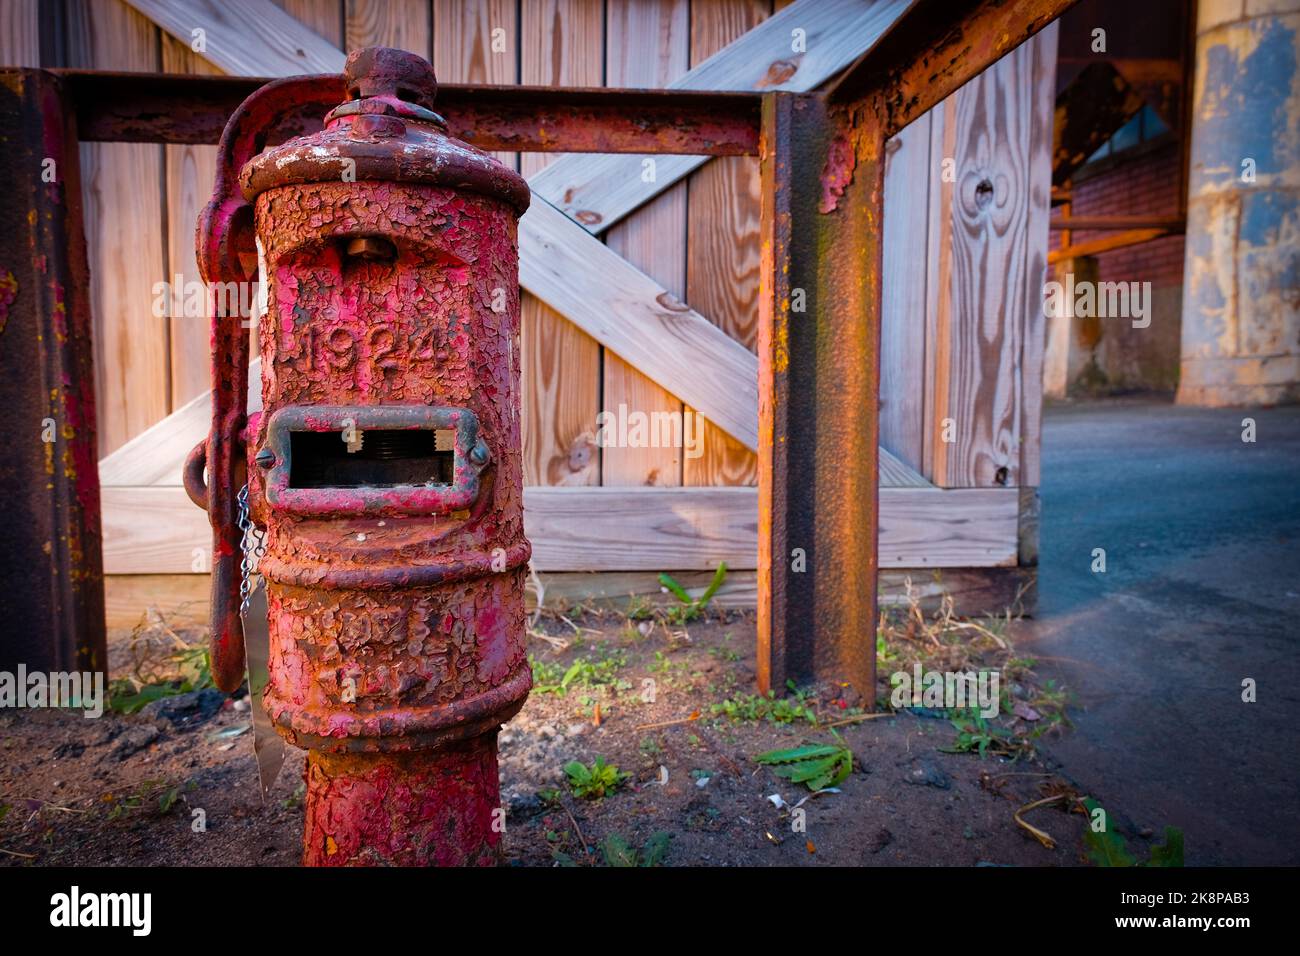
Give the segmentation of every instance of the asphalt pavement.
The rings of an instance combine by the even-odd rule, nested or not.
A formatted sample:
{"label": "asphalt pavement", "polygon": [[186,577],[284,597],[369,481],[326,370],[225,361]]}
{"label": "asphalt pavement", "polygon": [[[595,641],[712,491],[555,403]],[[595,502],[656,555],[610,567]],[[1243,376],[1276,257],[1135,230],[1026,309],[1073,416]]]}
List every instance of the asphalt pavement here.
{"label": "asphalt pavement", "polygon": [[[1142,398],[1050,407],[1044,418],[1039,604],[1035,621],[1022,633],[1023,650],[1041,659],[1040,673],[1062,679],[1075,692],[1074,731],[1047,745],[1069,776],[1087,784],[1137,826],[1161,833],[1167,824],[1184,829],[1187,865],[1300,865],[1300,408],[1205,410]],[[1255,442],[1242,441],[1245,418],[1254,419]],[[1242,701],[1244,680],[1255,682],[1255,703]],[[1098,549],[1104,549],[1105,571],[1094,571]]]}

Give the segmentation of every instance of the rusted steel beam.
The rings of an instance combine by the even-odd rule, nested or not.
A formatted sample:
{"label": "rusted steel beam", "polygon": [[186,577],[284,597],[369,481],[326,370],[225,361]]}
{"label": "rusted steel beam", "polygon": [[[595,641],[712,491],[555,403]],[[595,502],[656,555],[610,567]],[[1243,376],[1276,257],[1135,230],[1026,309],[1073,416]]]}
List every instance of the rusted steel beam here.
{"label": "rusted steel beam", "polygon": [[760,450],[758,662],[760,690],[781,686],[786,680],[846,683],[869,706],[874,703],[878,400],[885,141],[1061,14],[1074,0],[921,0],[820,98],[777,93],[765,98],[760,152],[764,190],[762,292],[760,300]]}
{"label": "rusted steel beam", "polygon": [[[447,120],[449,133],[486,150],[588,152],[670,153],[704,155],[757,155],[761,94],[734,92],[557,88],[439,84],[438,111]],[[76,105],[80,137],[87,141],[216,143],[228,118],[245,98],[269,81],[245,77],[166,75],[75,70],[60,71]],[[300,115],[288,117],[274,136],[278,140],[321,129],[320,117],[308,108]],[[343,97],[342,78],[337,78],[339,100]]]}
{"label": "rusted steel beam", "polygon": [[0,466],[0,494],[9,512],[0,526],[0,670],[12,671],[21,662],[31,671],[103,671],[106,659],[89,278],[82,217],[77,135],[60,80],[40,70],[0,70],[0,176],[6,187],[0,191],[0,408],[4,409],[9,439]]}
{"label": "rusted steel beam", "polygon": [[1138,229],[1162,229],[1181,232],[1185,227],[1186,221],[1184,217],[1176,215],[1115,215],[1113,216],[1066,216],[1051,220],[1049,228],[1053,231],[1075,230],[1080,231],[1126,231]]}
{"label": "rusted steel beam", "polygon": [[829,88],[826,95],[833,106],[846,107],[880,96],[885,137],[893,135],[1058,17],[1078,0],[919,0],[901,20]]}
{"label": "rusted steel beam", "polygon": [[787,680],[847,686],[869,707],[874,704],[877,546],[877,461],[880,287],[884,157],[882,133],[858,137],[862,152],[853,154],[843,123],[818,96],[777,93],[765,99],[761,163],[763,190],[760,325],[759,580],[758,653],[760,689],[781,688]]}

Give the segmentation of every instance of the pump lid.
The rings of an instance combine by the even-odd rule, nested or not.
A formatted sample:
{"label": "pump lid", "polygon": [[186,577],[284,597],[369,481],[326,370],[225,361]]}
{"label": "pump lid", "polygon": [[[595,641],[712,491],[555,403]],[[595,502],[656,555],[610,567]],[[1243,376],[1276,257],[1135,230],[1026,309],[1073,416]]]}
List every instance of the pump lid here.
{"label": "pump lid", "polygon": [[343,69],[348,100],[326,114],[324,131],[294,138],[255,156],[240,171],[240,187],[249,202],[263,191],[285,185],[334,181],[381,181],[429,184],[475,192],[507,202],[522,214],[530,203],[530,189],[522,177],[485,152],[447,134],[445,122],[432,108],[438,87],[432,65],[413,53],[375,46],[351,52]]}

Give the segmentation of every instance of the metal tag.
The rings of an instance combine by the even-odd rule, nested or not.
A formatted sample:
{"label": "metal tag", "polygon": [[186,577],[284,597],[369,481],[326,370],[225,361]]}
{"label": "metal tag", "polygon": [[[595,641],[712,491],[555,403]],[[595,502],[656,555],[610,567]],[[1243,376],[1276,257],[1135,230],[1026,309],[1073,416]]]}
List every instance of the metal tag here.
{"label": "metal tag", "polygon": [[269,681],[269,633],[266,591],[263,578],[259,575],[251,575],[249,599],[243,617],[243,628],[248,674],[249,697],[254,735],[254,745],[257,762],[262,800],[264,804],[284,761],[284,742],[274,728],[263,706],[263,693]]}

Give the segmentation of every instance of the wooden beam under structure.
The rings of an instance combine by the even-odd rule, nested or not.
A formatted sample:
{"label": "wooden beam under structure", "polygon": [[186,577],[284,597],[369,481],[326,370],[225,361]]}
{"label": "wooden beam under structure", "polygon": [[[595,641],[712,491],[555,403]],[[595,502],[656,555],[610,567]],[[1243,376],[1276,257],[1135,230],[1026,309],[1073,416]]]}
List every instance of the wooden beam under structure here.
{"label": "wooden beam under structure", "polygon": [[1185,228],[1186,222],[1185,217],[1176,215],[1171,216],[1145,215],[1120,215],[1074,216],[1070,215],[1053,219],[1050,224],[1051,231],[1130,231],[1140,229],[1161,229],[1180,232]]}
{"label": "wooden beam under structure", "polygon": [[[525,529],[534,546],[533,565],[540,571],[658,572],[664,570],[713,570],[721,560],[735,571],[754,570],[758,559],[758,489],[739,486],[695,487],[530,487],[525,488]],[[1008,568],[1017,562],[1018,489],[940,489],[925,485],[880,488],[879,566],[892,569]],[[181,487],[164,485],[132,487],[104,486],[104,565],[106,574],[193,574],[207,571],[194,562],[207,548],[211,532],[205,514],[192,504]],[[862,508],[874,507],[874,497],[863,501]],[[630,537],[638,541],[635,549],[626,545]]]}
{"label": "wooden beam under structure", "polygon": [[[955,614],[974,618],[1020,611],[1033,601],[1035,580],[1032,569],[1008,568],[882,570],[878,579],[879,606],[909,608],[915,603],[927,615],[951,600]],[[107,627],[131,629],[156,614],[172,628],[207,626],[210,580],[209,575],[189,573],[109,575],[104,580]],[[530,579],[525,598],[530,611],[537,606],[539,596],[546,607],[566,613],[577,605],[601,607],[625,613],[633,606],[675,604],[678,600],[664,589],[657,571],[608,572],[578,571],[540,572]],[[755,571],[730,568],[710,603],[712,609],[754,610],[757,598],[757,580]],[[699,599],[715,578],[714,570],[667,569],[692,599]]]}
{"label": "wooden beam under structure", "polygon": [[1051,251],[1048,255],[1049,265],[1070,259],[1092,256],[1107,252],[1143,244],[1173,234],[1175,230],[1164,228],[1147,228],[1128,231],[1082,242],[1075,243]]}

